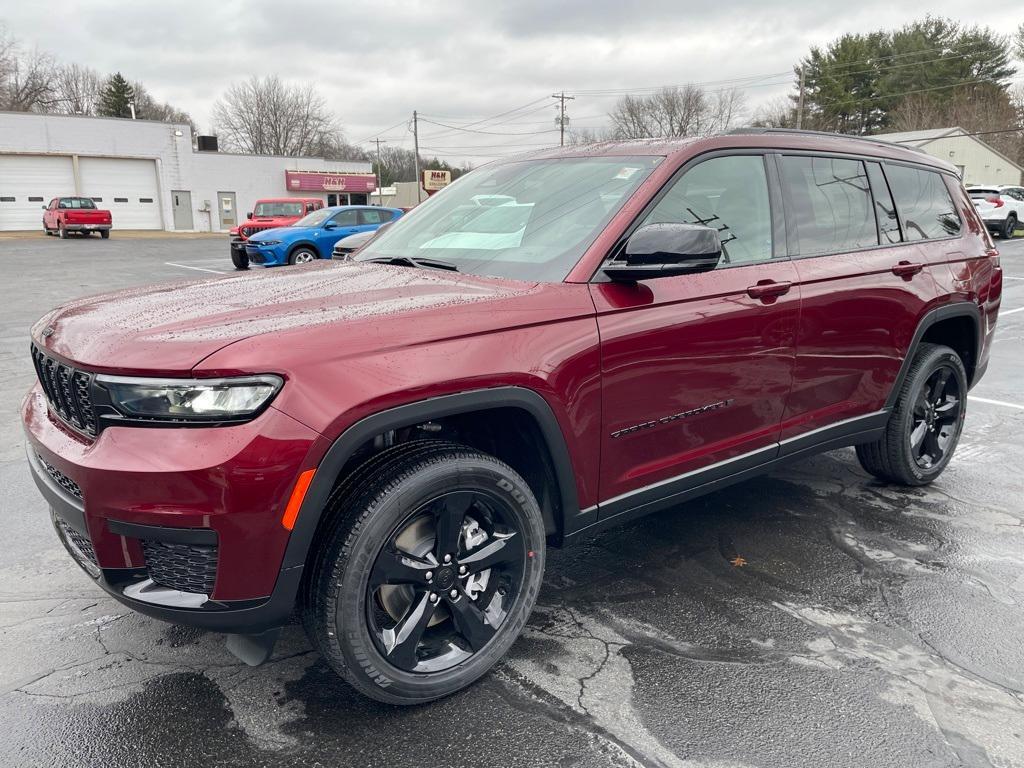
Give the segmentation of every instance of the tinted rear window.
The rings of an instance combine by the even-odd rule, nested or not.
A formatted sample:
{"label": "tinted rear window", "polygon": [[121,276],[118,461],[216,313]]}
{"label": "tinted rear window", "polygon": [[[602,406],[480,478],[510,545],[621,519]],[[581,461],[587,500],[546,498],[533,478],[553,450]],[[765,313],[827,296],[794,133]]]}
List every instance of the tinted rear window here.
{"label": "tinted rear window", "polygon": [[940,173],[896,165],[886,165],[886,173],[892,193],[904,224],[905,240],[944,238],[959,234],[961,223],[950,195]]}
{"label": "tinted rear window", "polygon": [[864,165],[858,160],[818,157],[788,156],[783,158],[783,180],[793,204],[799,254],[804,255],[843,252],[878,245],[878,237],[871,193]]}
{"label": "tinted rear window", "polygon": [[969,194],[972,199],[984,199],[993,196],[997,196],[1000,194],[1000,190],[989,189],[968,189]]}

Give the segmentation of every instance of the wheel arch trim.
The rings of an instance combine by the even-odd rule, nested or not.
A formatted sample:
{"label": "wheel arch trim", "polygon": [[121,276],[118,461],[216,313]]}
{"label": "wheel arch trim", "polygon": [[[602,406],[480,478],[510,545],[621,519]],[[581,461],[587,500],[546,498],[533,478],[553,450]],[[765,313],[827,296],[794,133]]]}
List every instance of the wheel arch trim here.
{"label": "wheel arch trim", "polygon": [[[972,321],[975,329],[975,354],[979,356],[983,345],[983,329],[981,308],[977,304],[967,301],[959,301],[935,308],[926,313],[920,320],[894,383],[885,404],[885,408],[890,409],[894,406],[904,381],[924,335],[929,328],[942,321],[953,318],[966,317]],[[976,366],[969,387],[978,379],[978,371]]]}
{"label": "wheel arch trim", "polygon": [[560,523],[563,534],[588,526],[597,515],[594,508],[580,512],[574,470],[566,441],[552,408],[542,396],[533,390],[516,386],[505,386],[444,395],[405,404],[367,416],[348,427],[331,445],[321,460],[301,506],[285,552],[282,569],[303,566],[314,540],[325,505],[340,473],[357,448],[373,437],[385,432],[448,416],[500,408],[515,408],[524,411],[536,421],[551,456],[561,502],[562,513]]}

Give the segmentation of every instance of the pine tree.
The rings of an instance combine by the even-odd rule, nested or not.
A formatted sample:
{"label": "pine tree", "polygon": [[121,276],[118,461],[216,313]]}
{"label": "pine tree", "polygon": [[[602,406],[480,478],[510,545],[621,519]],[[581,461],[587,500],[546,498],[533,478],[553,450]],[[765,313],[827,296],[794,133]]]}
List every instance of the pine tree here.
{"label": "pine tree", "polygon": [[101,116],[131,118],[131,109],[129,105],[135,101],[134,89],[121,74],[118,72],[108,78],[101,92],[97,114]]}

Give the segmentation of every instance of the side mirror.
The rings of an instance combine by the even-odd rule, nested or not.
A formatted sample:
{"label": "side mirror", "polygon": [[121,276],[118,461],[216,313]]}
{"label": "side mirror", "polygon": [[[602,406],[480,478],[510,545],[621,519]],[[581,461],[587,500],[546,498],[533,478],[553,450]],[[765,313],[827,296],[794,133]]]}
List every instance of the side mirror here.
{"label": "side mirror", "polygon": [[323,225],[322,229],[328,231],[336,229],[338,225],[333,222],[328,222]]}
{"label": "side mirror", "polygon": [[611,280],[623,282],[636,282],[640,280],[710,271],[716,268],[721,258],[722,248],[718,230],[702,225],[683,223],[659,223],[641,226],[628,239],[621,257],[607,264],[602,270]]}
{"label": "side mirror", "polygon": [[41,210],[47,210],[48,206],[44,205],[40,207],[43,209]]}
{"label": "side mirror", "polygon": [[247,212],[246,217],[248,219],[252,219],[253,215],[254,214],[250,211],[251,212]]}

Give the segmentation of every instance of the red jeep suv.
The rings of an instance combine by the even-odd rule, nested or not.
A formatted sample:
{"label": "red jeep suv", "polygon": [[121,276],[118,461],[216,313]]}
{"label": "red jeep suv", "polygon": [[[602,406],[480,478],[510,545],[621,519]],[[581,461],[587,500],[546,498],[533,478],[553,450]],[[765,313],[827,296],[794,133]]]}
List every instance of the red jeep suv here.
{"label": "red jeep suv", "polygon": [[508,649],[526,622],[541,587],[546,546],[557,546],[825,450],[854,445],[864,469],[886,482],[929,484],[948,466],[963,428],[967,394],[986,369],[1001,292],[998,253],[950,164],[914,150],[868,139],[771,130],[748,130],[710,138],[612,143],[548,151],[486,165],[431,198],[365,246],[352,261],[144,288],[75,301],[46,315],[32,329],[31,355],[39,377],[23,404],[28,460],[63,545],[99,586],[132,609],[161,619],[229,633],[228,647],[251,664],[268,658],[281,625],[297,610],[314,645],[344,678],[367,696],[402,705],[456,692],[486,672]]}

